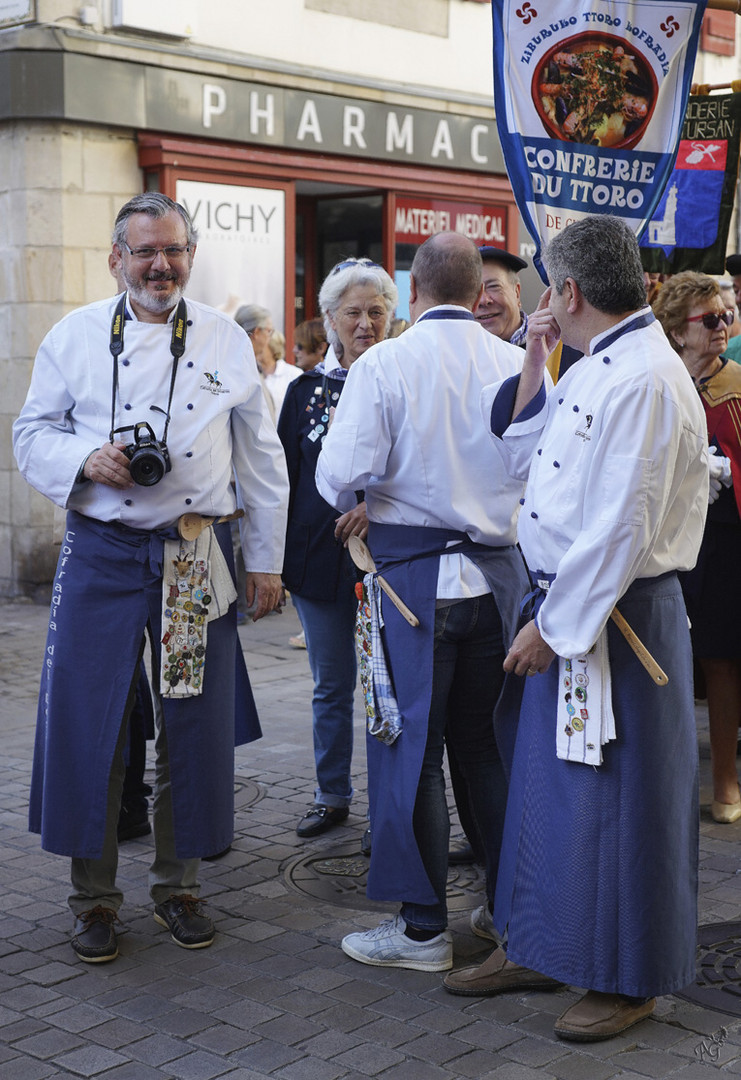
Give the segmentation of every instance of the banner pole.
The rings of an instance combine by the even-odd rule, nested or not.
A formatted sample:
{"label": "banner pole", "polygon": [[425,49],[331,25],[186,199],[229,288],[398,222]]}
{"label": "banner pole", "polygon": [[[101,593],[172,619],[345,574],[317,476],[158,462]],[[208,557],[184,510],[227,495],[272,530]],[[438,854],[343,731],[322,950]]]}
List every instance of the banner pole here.
{"label": "banner pole", "polygon": [[691,96],[706,95],[714,91],[719,91],[730,90],[734,93],[741,93],[741,80],[737,80],[729,83],[721,84],[692,84],[690,92]]}

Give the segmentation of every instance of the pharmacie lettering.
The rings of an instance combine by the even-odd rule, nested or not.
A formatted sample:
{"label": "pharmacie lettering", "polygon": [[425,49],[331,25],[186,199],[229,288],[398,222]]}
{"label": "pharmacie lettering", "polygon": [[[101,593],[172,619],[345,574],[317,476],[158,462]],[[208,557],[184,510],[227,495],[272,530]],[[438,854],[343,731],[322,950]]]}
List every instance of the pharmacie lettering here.
{"label": "pharmacie lettering", "polygon": [[524,149],[525,160],[531,172],[534,194],[556,200],[565,194],[572,202],[600,208],[608,207],[625,208],[635,211],[643,206],[645,199],[644,187],[653,183],[656,165],[652,161],[588,154],[583,152],[534,147],[526,145]]}
{"label": "pharmacie lettering", "polygon": [[[322,94],[305,95],[296,91],[286,94],[266,88],[249,90],[230,81],[223,85],[207,81],[200,85],[201,127],[211,135],[225,134],[229,137],[246,137],[257,142],[318,149],[331,153],[349,152],[370,157],[425,160],[438,164],[457,163],[465,166],[490,166],[495,149],[494,124],[473,122],[469,118],[440,116],[433,110],[416,110],[385,106],[378,102],[351,101]],[[238,134],[234,126],[238,119]]]}
{"label": "pharmacie lettering", "polygon": [[527,44],[524,49],[521,58],[521,62],[525,64],[529,64],[530,60],[537,50],[538,46],[549,39],[555,34],[577,25],[578,20],[576,16],[571,16],[567,18],[562,18],[558,20],[540,28]]}
{"label": "pharmacie lettering", "polygon": [[[276,134],[276,99],[274,94],[269,92],[262,94],[253,89],[249,94],[247,113],[248,126],[250,135],[255,136],[261,134],[270,139]],[[204,83],[202,87],[202,125],[207,128],[212,128],[214,119],[225,115],[228,103],[225,88],[217,84]]]}

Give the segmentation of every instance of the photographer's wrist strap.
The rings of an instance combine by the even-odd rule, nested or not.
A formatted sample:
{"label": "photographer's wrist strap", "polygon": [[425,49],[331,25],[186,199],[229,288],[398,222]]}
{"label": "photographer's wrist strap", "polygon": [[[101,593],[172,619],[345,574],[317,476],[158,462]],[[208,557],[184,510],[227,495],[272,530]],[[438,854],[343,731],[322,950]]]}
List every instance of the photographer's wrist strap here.
{"label": "photographer's wrist strap", "polygon": [[[111,420],[109,440],[113,444],[115,435],[134,429],[136,424],[115,429],[115,412],[118,393],[118,359],[123,351],[124,339],[125,312],[127,293],[122,293],[114,311],[111,327],[109,347],[113,360]],[[178,363],[185,351],[187,327],[187,309],[185,299],[180,297],[173,321],[170,349],[173,360],[169,391],[162,442],[166,444],[171,412],[171,408]],[[163,412],[159,407],[152,405],[149,410]]]}

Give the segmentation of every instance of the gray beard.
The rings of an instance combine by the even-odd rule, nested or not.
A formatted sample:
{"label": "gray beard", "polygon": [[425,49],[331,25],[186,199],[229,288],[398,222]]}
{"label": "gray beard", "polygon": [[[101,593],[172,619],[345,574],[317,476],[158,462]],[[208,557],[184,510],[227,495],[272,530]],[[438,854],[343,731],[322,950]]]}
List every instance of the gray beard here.
{"label": "gray beard", "polygon": [[127,283],[130,297],[145,310],[155,314],[160,314],[174,308],[182,297],[183,293],[182,287],[178,285],[173,292],[166,296],[148,291],[146,286],[136,286]]}

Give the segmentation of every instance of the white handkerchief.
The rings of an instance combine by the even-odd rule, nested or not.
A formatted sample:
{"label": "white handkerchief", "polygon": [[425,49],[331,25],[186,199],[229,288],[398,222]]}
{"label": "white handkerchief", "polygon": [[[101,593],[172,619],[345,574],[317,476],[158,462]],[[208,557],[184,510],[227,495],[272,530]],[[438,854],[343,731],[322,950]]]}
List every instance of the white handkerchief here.
{"label": "white handkerchief", "polygon": [[369,733],[388,745],[392,745],[402,732],[403,721],[395,695],[391,677],[388,670],[381,632],[384,624],[381,609],[381,591],[376,574],[370,573],[363,578],[369,599],[371,614],[371,670],[373,694],[375,708],[373,717],[368,717],[367,728]]}
{"label": "white handkerchief", "polygon": [[602,763],[602,746],[615,738],[615,722],[611,698],[611,677],[608,648],[607,633],[604,629],[593,647],[585,656],[572,659],[559,657],[559,687],[556,748],[558,758],[597,766]]}
{"label": "white handkerchief", "polygon": [[237,596],[232,576],[212,528],[206,528],[194,541],[166,540],[164,544],[163,574],[161,662],[160,693],[169,698],[194,696],[201,694],[205,667],[208,622],[223,615]]}

